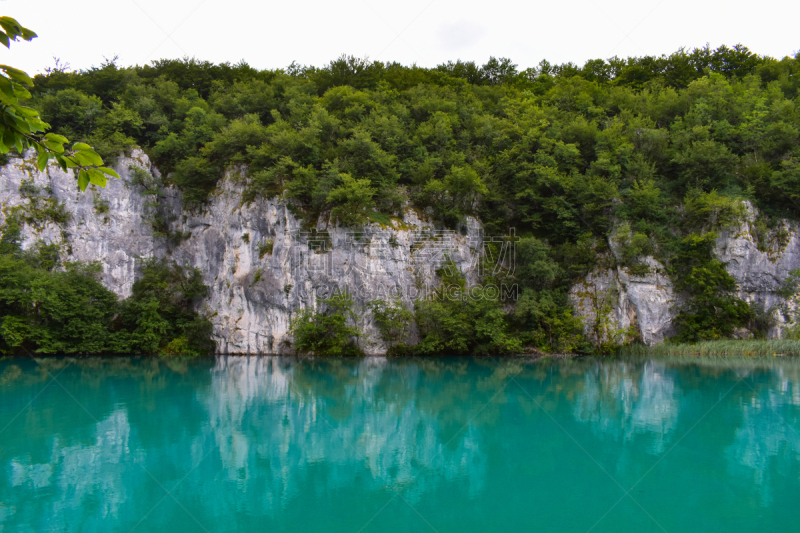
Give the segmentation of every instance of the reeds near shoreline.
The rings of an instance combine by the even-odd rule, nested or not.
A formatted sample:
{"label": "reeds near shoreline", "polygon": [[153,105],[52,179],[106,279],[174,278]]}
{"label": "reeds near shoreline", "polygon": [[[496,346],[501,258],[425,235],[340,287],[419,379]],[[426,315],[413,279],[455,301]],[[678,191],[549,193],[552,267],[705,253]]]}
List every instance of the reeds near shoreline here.
{"label": "reeds near shoreline", "polygon": [[652,346],[636,345],[626,346],[619,351],[620,355],[662,356],[690,356],[709,357],[732,356],[759,357],[800,356],[800,340],[786,340],[772,339],[770,340],[730,340],[708,341],[689,344],[672,343],[667,342]]}

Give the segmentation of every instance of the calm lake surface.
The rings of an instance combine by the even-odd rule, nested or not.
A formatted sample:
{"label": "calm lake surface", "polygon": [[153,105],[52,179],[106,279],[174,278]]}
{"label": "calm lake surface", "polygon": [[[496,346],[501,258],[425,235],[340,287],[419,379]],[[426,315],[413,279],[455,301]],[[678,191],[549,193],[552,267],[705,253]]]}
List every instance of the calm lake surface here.
{"label": "calm lake surface", "polygon": [[729,361],[609,360],[585,359],[538,363],[470,358],[318,360],[271,357],[222,357],[188,364],[144,359],[4,359],[0,364],[0,531],[320,532],[513,532],[517,531],[704,532],[796,531],[800,520],[800,363],[792,360]]}

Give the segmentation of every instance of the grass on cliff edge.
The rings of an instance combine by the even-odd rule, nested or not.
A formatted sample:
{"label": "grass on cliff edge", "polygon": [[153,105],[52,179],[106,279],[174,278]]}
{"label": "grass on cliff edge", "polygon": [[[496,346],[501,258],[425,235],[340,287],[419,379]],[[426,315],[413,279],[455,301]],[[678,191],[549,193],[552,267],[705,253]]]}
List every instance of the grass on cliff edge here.
{"label": "grass on cliff edge", "polygon": [[800,356],[800,340],[783,340],[773,339],[771,340],[723,340],[692,343],[672,343],[666,342],[654,346],[634,345],[623,348],[620,353],[624,355],[665,356],[734,356],[757,357],[790,356]]}

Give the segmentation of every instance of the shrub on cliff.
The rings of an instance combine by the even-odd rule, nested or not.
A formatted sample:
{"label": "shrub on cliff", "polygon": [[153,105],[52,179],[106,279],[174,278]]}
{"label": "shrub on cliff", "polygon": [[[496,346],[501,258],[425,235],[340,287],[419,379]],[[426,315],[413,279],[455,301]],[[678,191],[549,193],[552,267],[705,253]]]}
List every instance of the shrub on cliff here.
{"label": "shrub on cliff", "polygon": [[365,223],[368,215],[375,205],[373,200],[376,190],[369,186],[369,180],[357,180],[345,173],[341,175],[341,184],[328,194],[327,200],[332,206],[331,215],[343,225],[348,226],[360,225]]}
{"label": "shrub on cliff", "polygon": [[420,354],[490,355],[518,353],[523,349],[520,339],[510,328],[509,316],[505,311],[498,291],[482,291],[483,287],[468,287],[465,277],[453,261],[447,261],[437,271],[441,284],[429,298],[415,301],[414,317],[418,327],[420,338],[420,343],[412,348],[414,352]]}
{"label": "shrub on cliff", "polygon": [[474,299],[460,294],[455,298],[445,294],[442,299],[418,300],[415,305],[415,317],[420,333],[420,343],[413,348],[413,352],[424,355],[442,354],[457,355],[495,355],[522,352],[521,340],[511,332],[508,322],[508,316],[498,300],[482,299]]}
{"label": "shrub on cliff", "polygon": [[209,321],[194,311],[194,306],[209,290],[202,282],[201,273],[196,269],[186,269],[162,260],[151,259],[145,262],[133,287],[131,296],[120,303],[120,309],[117,324],[122,327],[114,339],[114,349],[121,353],[127,352],[153,354],[207,354],[214,350],[214,344],[210,340],[212,327]]}
{"label": "shrub on cliff", "polygon": [[331,297],[320,301],[320,310],[305,310],[299,313],[291,323],[291,332],[293,336],[293,347],[296,352],[302,354],[329,356],[354,356],[362,353],[357,343],[359,331],[356,327],[349,326],[348,322],[353,322],[355,318],[352,308],[353,300],[347,295],[340,292]]}
{"label": "shrub on cliff", "polygon": [[405,345],[413,317],[413,313],[407,309],[404,303],[398,299],[392,302],[388,302],[381,299],[377,299],[367,303],[372,314],[383,341],[387,343],[390,352],[402,352],[407,348]]}
{"label": "shrub on cliff", "polygon": [[745,327],[755,316],[748,303],[735,296],[736,283],[719,260],[713,257],[712,250],[717,234],[709,232],[703,235],[691,234],[684,239],[673,267],[676,273],[675,277],[678,281],[676,288],[687,292],[691,298],[675,320],[680,329],[676,340],[683,342],[692,342],[732,337],[737,329]]}

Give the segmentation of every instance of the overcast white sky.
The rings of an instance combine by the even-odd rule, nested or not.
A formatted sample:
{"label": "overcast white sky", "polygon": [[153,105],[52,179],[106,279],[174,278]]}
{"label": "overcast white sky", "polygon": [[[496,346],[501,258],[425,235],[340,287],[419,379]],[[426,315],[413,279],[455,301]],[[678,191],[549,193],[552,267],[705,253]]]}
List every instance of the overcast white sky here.
{"label": "overcast white sky", "polygon": [[155,59],[191,56],[216,62],[245,60],[256,68],[282,68],[294,61],[321,66],[344,53],[374,59],[429,66],[458,58],[484,63],[490,55],[509,57],[522,68],[536,65],[544,57],[552,63],[571,61],[581,64],[591,58],[669,53],[681,47],[743,43],[756,53],[778,57],[795,54],[800,47],[797,23],[800,18],[800,1],[685,0],[591,0],[539,1],[407,0],[390,2],[374,0],[301,0],[287,1],[255,0],[0,0],[0,15],[11,16],[41,35],[31,43],[14,43],[10,52],[2,47],[0,61],[36,74],[52,64],[56,55],[76,69],[88,68],[118,54],[120,65],[144,64]]}

